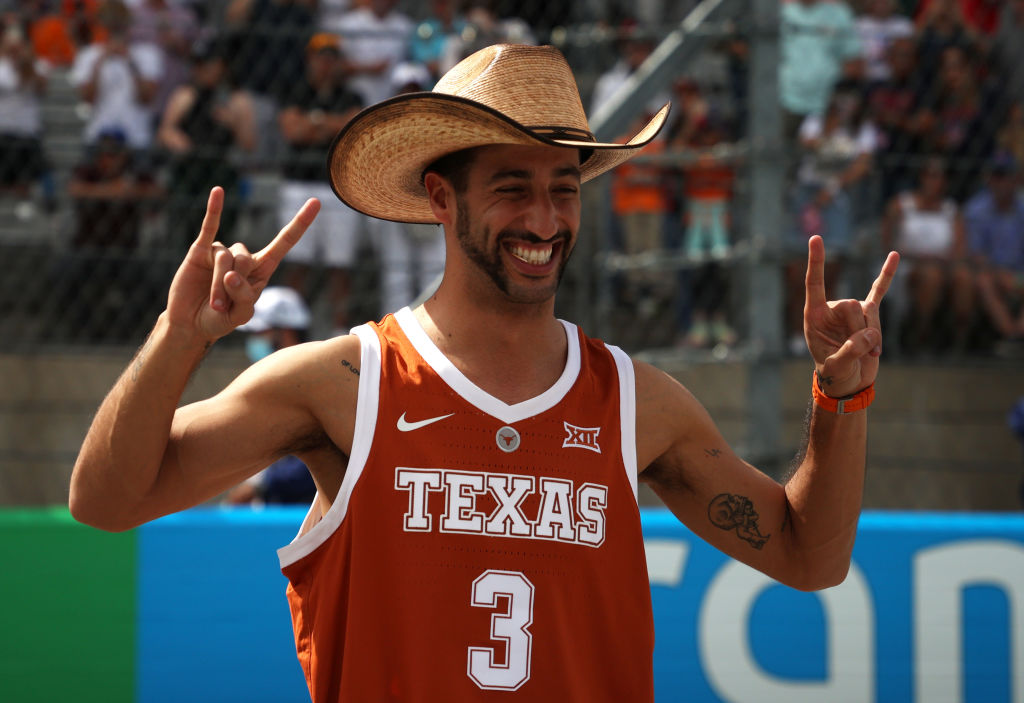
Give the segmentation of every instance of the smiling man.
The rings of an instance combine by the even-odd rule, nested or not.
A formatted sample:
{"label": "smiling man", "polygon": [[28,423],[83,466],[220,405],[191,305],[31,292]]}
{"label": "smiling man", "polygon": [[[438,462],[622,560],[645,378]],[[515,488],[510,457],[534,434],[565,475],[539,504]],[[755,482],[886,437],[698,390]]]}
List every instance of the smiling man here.
{"label": "smiling man", "polygon": [[667,107],[626,144],[601,144],[590,134],[570,68],[554,48],[498,45],[473,54],[445,75],[432,92],[402,95],[365,109],[335,139],[328,160],[333,190],[345,203],[376,218],[443,224],[448,249],[444,279],[430,300],[334,339],[283,349],[249,368],[216,397],[177,408],[186,381],[211,344],[247,320],[272,271],[316,215],[318,203],[311,199],[270,245],[256,254],[214,241],[224,193],[214,188],[203,227],[176,275],[166,307],[148,340],[99,409],[74,469],[70,502],[77,519],[104,529],[119,530],[203,502],[287,453],[307,464],[319,490],[296,539],[280,550],[300,661],[314,701],[651,701],[653,626],[636,488],[646,480],[684,523],[722,551],[795,588],[816,589],[840,583],[847,573],[860,508],[866,429],[881,348],[878,306],[898,266],[891,253],[865,300],[825,301],[822,239],[809,240],[804,329],[814,365],[809,444],[794,477],[782,486],[734,454],[697,400],[672,378],[554,316],[554,292],[580,231],[580,184],[627,160],[652,139],[665,120]]}

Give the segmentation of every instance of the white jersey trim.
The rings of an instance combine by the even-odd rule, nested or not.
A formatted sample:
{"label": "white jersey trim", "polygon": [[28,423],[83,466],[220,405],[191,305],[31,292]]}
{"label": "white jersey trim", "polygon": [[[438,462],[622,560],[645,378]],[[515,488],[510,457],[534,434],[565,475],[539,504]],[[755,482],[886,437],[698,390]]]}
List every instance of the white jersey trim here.
{"label": "white jersey trim", "polygon": [[559,320],[566,332],[568,350],[565,368],[557,381],[549,388],[538,396],[510,405],[480,389],[452,364],[434,343],[423,329],[410,308],[406,307],[394,314],[403,331],[417,351],[437,374],[459,395],[475,407],[507,424],[511,424],[539,414],[557,405],[565,396],[578,378],[581,362],[578,332],[576,326],[563,320]]}
{"label": "white jersey trim", "polygon": [[359,337],[361,343],[360,370],[353,441],[344,478],[330,509],[316,525],[303,534],[306,527],[315,517],[315,512],[318,508],[318,496],[313,498],[313,503],[295,539],[288,545],[277,550],[282,569],[310,554],[326,541],[336,530],[345,518],[353,490],[361,475],[368,459],[377,420],[382,358],[380,341],[376,333],[368,325],[360,325],[351,331]]}
{"label": "white jersey trim", "polygon": [[632,361],[626,353],[617,346],[606,344],[606,348],[610,351],[616,364],[618,374],[620,403],[620,429],[622,458],[626,473],[633,492],[634,497],[638,502],[638,469],[636,439],[636,408],[635,375]]}

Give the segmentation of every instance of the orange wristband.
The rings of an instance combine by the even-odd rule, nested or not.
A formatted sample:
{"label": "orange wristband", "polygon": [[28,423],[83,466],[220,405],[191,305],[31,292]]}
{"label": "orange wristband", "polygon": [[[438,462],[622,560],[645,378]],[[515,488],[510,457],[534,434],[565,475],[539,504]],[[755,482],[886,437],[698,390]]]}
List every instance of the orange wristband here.
{"label": "orange wristband", "polygon": [[847,414],[866,409],[873,401],[875,396],[874,383],[852,395],[840,398],[834,398],[826,395],[820,386],[818,373],[814,371],[812,385],[812,395],[815,403],[823,409],[838,414]]}

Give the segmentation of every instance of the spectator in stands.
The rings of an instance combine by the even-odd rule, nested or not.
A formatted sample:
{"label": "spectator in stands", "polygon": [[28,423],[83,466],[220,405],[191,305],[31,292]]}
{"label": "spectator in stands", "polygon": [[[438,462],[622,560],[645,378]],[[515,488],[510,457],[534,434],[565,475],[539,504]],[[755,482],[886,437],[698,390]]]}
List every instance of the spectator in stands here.
{"label": "spectator in stands", "polygon": [[[595,84],[591,98],[590,113],[594,114],[603,107],[648,58],[656,45],[656,38],[653,32],[629,22],[623,29],[617,45],[619,58],[613,66],[599,76]],[[660,104],[668,101],[667,97]]]}
{"label": "spectator in stands", "polygon": [[868,175],[878,142],[877,131],[867,115],[866,105],[858,94],[850,92],[835,93],[831,99],[823,116],[808,116],[801,126],[799,134],[802,152],[795,189],[793,210],[796,222],[790,239],[792,259],[786,265],[786,320],[789,350],[795,354],[804,354],[806,349],[803,329],[804,279],[805,266],[800,259],[806,249],[809,236],[822,235],[829,250],[829,259],[825,265],[825,294],[835,297],[842,268],[854,245],[854,209],[857,185]]}
{"label": "spectator in stands", "polygon": [[1011,104],[1005,122],[1000,129],[997,135],[997,148],[1011,155],[1018,164],[1024,163],[1024,100],[1019,100]]}
{"label": "spectator in stands", "polygon": [[1017,191],[1018,163],[1008,154],[999,154],[989,162],[987,185],[966,204],[965,213],[969,252],[978,269],[977,281],[982,307],[1002,341],[1007,342],[1016,347],[1015,351],[1024,351],[1024,194]]}
{"label": "spectator in stands", "polygon": [[949,169],[947,173],[950,194],[960,203],[964,202],[978,185],[985,159],[993,150],[998,117],[993,98],[980,83],[973,59],[962,47],[950,46],[942,52],[938,83],[934,93],[924,99],[915,117],[920,134],[922,152],[930,154],[942,154],[948,159]]}
{"label": "spectator in stands", "polygon": [[[995,32],[999,21],[1000,10],[1006,0],[946,0],[947,5],[955,4],[957,13],[962,19],[964,23],[975,35],[990,35]],[[925,20],[936,4],[942,4],[943,0],[918,0],[917,7],[917,17],[919,21]],[[949,11],[944,8],[940,8],[940,11]]]}
{"label": "spectator in stands", "polygon": [[883,202],[888,202],[896,194],[913,188],[916,180],[915,159],[921,153],[919,120],[915,116],[918,105],[922,98],[922,73],[916,70],[916,45],[911,38],[895,39],[886,53],[891,75],[887,80],[873,87],[869,94],[870,115],[879,133],[879,154],[877,160],[881,175],[881,195]]}
{"label": "spectator in stands", "polygon": [[[281,286],[268,286],[255,303],[253,316],[249,322],[236,329],[246,335],[246,355],[253,364],[281,349],[310,341],[311,314],[304,300],[294,289]],[[317,488],[305,464],[293,455],[286,455],[228,492],[223,502],[236,505],[291,504],[310,504],[315,496]]]}
{"label": "spectator in stands", "polygon": [[170,154],[169,174],[169,246],[176,250],[184,248],[200,227],[205,213],[204,198],[215,184],[225,187],[225,201],[219,227],[230,238],[239,214],[241,173],[237,164],[238,151],[251,152],[256,146],[256,116],[249,92],[228,86],[225,42],[215,38],[198,40],[191,49],[192,78],[173,92],[161,120],[158,133],[159,144]]}
{"label": "spectator in stands", "polygon": [[146,203],[162,193],[148,164],[136,162],[124,132],[115,128],[108,128],[99,134],[95,147],[83,162],[76,166],[69,184],[69,192],[75,204],[75,228],[71,243],[74,248],[100,248],[126,250],[134,250],[138,244]]}
{"label": "spectator in stands", "polygon": [[672,149],[695,152],[693,160],[686,163],[681,169],[683,193],[686,205],[682,220],[685,225],[683,247],[689,257],[696,260],[721,259],[729,254],[728,208],[734,174],[731,166],[716,154],[715,147],[724,142],[727,136],[725,128],[721,121],[711,116],[709,104],[703,96],[699,85],[693,79],[681,79],[675,85],[677,119],[670,127],[667,139]]}
{"label": "spectator in stands", "polygon": [[[447,44],[454,37],[460,37],[469,25],[464,16],[459,12],[456,0],[430,0],[430,14],[417,25],[412,35],[409,58],[413,62],[425,65],[429,70],[434,81],[445,72],[441,67]],[[432,88],[431,83],[426,89]]]}
{"label": "spectator in stands", "polygon": [[105,39],[108,34],[97,19],[100,0],[62,0],[58,3],[45,0],[36,0],[30,32],[31,40],[38,56],[46,60],[53,66],[71,66],[79,48]]}
{"label": "spectator in stands", "polygon": [[865,12],[857,18],[857,30],[860,38],[865,65],[864,70],[866,80],[870,85],[886,81],[891,77],[890,63],[888,59],[889,48],[895,40],[913,37],[914,31],[913,22],[907,17],[895,12],[894,0],[867,0],[864,4]]}
{"label": "spectator in stands", "polygon": [[158,300],[166,297],[166,287],[173,271],[157,272],[143,265],[132,256],[138,247],[144,219],[154,208],[163,193],[146,161],[137,159],[123,131],[109,127],[99,134],[94,147],[74,170],[68,188],[74,207],[75,223],[70,250],[56,284],[57,309],[69,326],[73,338],[100,341],[137,341]]}
{"label": "spectator in stands", "polygon": [[794,143],[801,124],[807,116],[824,113],[834,86],[844,76],[856,72],[861,62],[862,49],[853,14],[847,4],[838,0],[791,0],[781,6],[779,86],[780,98],[784,113],[784,134]]}
{"label": "spectator in stands", "polygon": [[162,115],[174,89],[188,81],[190,73],[190,49],[199,36],[200,27],[195,12],[187,5],[177,0],[140,0],[133,8],[133,20],[129,35],[131,42],[151,44],[161,49],[163,69],[154,100],[154,109],[157,115]]}
{"label": "spectator in stands", "polygon": [[282,271],[285,283],[311,300],[309,273],[314,264],[325,266],[329,272],[329,303],[335,331],[347,331],[348,319],[349,274],[365,224],[365,217],[349,208],[335,197],[328,183],[324,156],[334,137],[363,106],[362,98],[346,85],[342,71],[341,45],[337,36],[329,33],[317,33],[308,42],[305,78],[297,84],[284,103],[279,116],[280,129],[288,147],[282,166],[283,181],[279,211],[282,224],[287,223],[297,209],[310,197],[319,197],[322,210],[303,237],[288,253]]}
{"label": "spectator in stands", "polygon": [[285,146],[278,125],[278,112],[289,92],[303,81],[305,66],[305,45],[316,30],[315,0],[230,0],[224,15],[229,38],[228,65],[229,82],[251,92],[256,112],[258,143],[250,163],[254,167],[276,164]]}
{"label": "spectator in stands", "polygon": [[159,49],[153,45],[130,43],[128,34],[131,24],[131,13],[122,0],[108,0],[100,7],[99,20],[109,35],[106,39],[83,48],[77,53],[70,75],[70,80],[78,89],[83,100],[91,106],[90,117],[85,127],[84,138],[87,144],[94,144],[101,132],[118,129],[126,135],[128,145],[142,154],[151,147],[154,121],[153,101],[163,66]]}
{"label": "spectator in stands", "polygon": [[946,194],[946,163],[934,157],[926,161],[920,171],[917,189],[896,195],[887,205],[882,231],[883,247],[897,249],[906,263],[900,277],[906,289],[898,292],[906,296],[908,308],[899,323],[902,350],[909,354],[942,350],[946,345],[959,352],[966,348],[974,322],[975,292],[974,280],[966,262],[967,244],[963,218],[957,203]]}
{"label": "spectator in stands", "polygon": [[441,72],[446,72],[464,58],[478,50],[493,44],[501,43],[533,45],[537,43],[535,34],[529,23],[518,17],[501,15],[498,10],[498,0],[469,0],[465,7],[466,19],[469,25],[460,35],[452,37],[446,44],[446,50],[441,62]]}
{"label": "spectator in stands", "polygon": [[[433,284],[437,283],[444,269],[445,247],[443,232],[438,225],[403,223],[373,218],[369,221],[372,237],[379,254],[381,266],[381,310],[383,314],[396,311],[410,304]],[[396,95],[430,89],[435,81],[425,64],[403,63],[398,65],[392,75],[393,90]]]}
{"label": "spectator in stands", "polygon": [[[652,159],[665,150],[665,139],[659,136],[645,148],[645,156],[618,166],[612,171],[611,192],[612,211],[622,235],[622,250],[627,256],[656,255],[665,249],[665,220],[672,206],[667,189],[668,178],[664,167]],[[672,299],[671,280],[666,272],[652,267],[653,260],[646,265],[628,270],[622,295],[623,302],[642,317],[649,318]],[[633,133],[652,118],[661,106],[652,104],[634,120],[626,132]]]}
{"label": "spectator in stands", "polygon": [[316,29],[316,0],[231,0],[226,9],[224,17],[230,33],[229,48],[229,73],[232,82],[255,93],[276,105],[293,85],[302,80],[304,61],[304,44]]}
{"label": "spectator in stands", "polygon": [[697,81],[689,77],[680,77],[673,83],[673,113],[668,129],[668,140],[673,147],[685,149],[692,146],[697,135],[707,127],[710,117],[710,104]]}
{"label": "spectator in stands", "polygon": [[1024,0],[1007,0],[1003,9],[997,30],[992,42],[992,59],[994,68],[1000,84],[1000,91],[1008,104],[1019,103],[1024,104],[1024,40]]}
{"label": "spectator in stands", "polygon": [[917,63],[920,67],[928,69],[923,74],[926,79],[923,89],[926,97],[930,98],[938,91],[941,78],[936,68],[942,64],[944,51],[949,48],[957,48],[969,55],[974,55],[978,48],[977,35],[967,24],[958,0],[934,0],[919,15],[917,20],[918,34],[917,40],[918,52]]}
{"label": "spectator in stands", "polygon": [[30,217],[34,211],[29,199],[32,185],[48,172],[43,145],[43,130],[40,106],[41,98],[46,90],[49,67],[46,62],[36,57],[33,47],[25,35],[24,29],[15,16],[9,16],[0,28],[0,192],[9,192],[22,201],[16,212],[21,216]]}
{"label": "spectator in stands", "polygon": [[673,143],[674,147],[679,146],[696,151],[695,160],[682,166],[683,188],[686,204],[684,250],[691,259],[701,263],[691,274],[683,277],[689,304],[681,307],[678,313],[690,312],[690,326],[682,342],[686,346],[700,348],[715,345],[733,346],[738,338],[728,321],[729,273],[720,262],[730,252],[729,210],[735,171],[727,156],[719,155],[717,148],[726,142],[727,128],[718,120],[705,116],[685,144]]}
{"label": "spectator in stands", "polygon": [[391,73],[396,65],[407,59],[413,26],[410,18],[397,9],[397,0],[369,0],[367,6],[355,8],[347,13],[333,26],[324,27],[329,31],[341,36],[350,89],[359,94],[365,104],[370,105],[392,96]]}

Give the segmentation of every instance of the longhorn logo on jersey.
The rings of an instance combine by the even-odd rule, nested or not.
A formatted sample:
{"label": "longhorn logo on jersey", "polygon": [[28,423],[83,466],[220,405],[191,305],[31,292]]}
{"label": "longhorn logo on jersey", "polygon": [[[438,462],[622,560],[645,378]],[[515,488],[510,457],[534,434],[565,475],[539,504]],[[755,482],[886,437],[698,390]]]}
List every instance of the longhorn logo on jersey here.
{"label": "longhorn logo on jersey", "polygon": [[[605,510],[608,504],[608,486],[588,482],[577,487],[572,480],[516,474],[395,467],[395,489],[409,492],[409,507],[403,518],[405,531],[474,534],[485,536],[530,538],[571,543],[598,548],[605,540]],[[431,511],[431,494],[443,494],[443,513],[436,499]]]}

